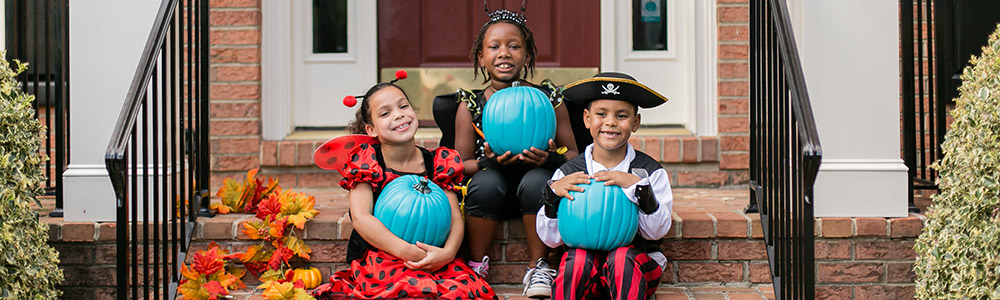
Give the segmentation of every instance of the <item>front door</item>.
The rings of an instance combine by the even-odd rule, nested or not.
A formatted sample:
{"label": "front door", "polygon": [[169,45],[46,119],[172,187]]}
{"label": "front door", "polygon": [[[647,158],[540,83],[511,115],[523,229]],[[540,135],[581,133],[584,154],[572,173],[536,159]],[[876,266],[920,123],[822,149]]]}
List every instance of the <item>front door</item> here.
{"label": "front door", "polygon": [[693,128],[694,104],[696,82],[695,61],[695,7],[692,1],[654,0],[636,0],[624,1],[602,0],[602,31],[605,35],[602,39],[602,70],[628,73],[644,84],[668,98],[668,102],[656,108],[642,111],[644,125],[664,124],[677,125]]}
{"label": "front door", "polygon": [[323,0],[301,1],[291,1],[291,50],[292,80],[291,89],[293,122],[294,128],[341,127],[354,119],[354,109],[345,108],[341,101],[345,95],[360,95],[377,82],[376,65],[376,5],[374,1],[364,0]]}
{"label": "front door", "polygon": [[[457,88],[483,89],[482,76],[474,80],[472,64],[469,54],[477,34],[487,19],[483,1],[401,0],[380,0],[378,10],[379,70],[383,80],[389,80],[396,69],[407,69],[411,77],[400,83],[418,108],[418,114],[424,126],[432,126],[430,102],[435,95],[452,92]],[[598,0],[565,1],[545,0],[530,0],[525,2],[526,24],[532,31],[537,46],[536,73],[529,81],[537,83],[550,78],[555,84],[560,85],[591,76],[597,72],[600,65],[600,9]],[[491,0],[487,2],[490,10],[505,9],[520,13],[522,0]]]}

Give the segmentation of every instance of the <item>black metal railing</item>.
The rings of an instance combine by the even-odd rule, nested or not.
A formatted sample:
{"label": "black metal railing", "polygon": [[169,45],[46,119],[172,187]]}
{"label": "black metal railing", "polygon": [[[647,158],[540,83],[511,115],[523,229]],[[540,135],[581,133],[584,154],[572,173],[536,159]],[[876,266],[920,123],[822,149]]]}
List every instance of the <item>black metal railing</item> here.
{"label": "black metal railing", "polygon": [[161,4],[106,152],[106,164],[116,194],[117,206],[117,299],[174,299],[179,278],[179,266],[187,255],[190,234],[197,216],[207,212],[209,176],[208,117],[208,0],[164,0]]}
{"label": "black metal railing", "polygon": [[758,205],[776,299],[813,299],[815,282],[813,196],[813,187],[819,168],[822,153],[802,70],[785,2],[781,0],[751,0],[750,5],[750,147],[751,151],[750,172],[751,203]]}
{"label": "black metal railing", "polygon": [[7,58],[29,63],[28,70],[17,77],[18,81],[24,84],[23,89],[36,97],[33,106],[36,112],[36,116],[47,128],[47,134],[41,152],[49,158],[45,165],[46,180],[45,185],[46,195],[55,196],[55,208],[50,215],[54,217],[62,217],[63,195],[62,175],[68,163],[69,155],[69,123],[69,77],[68,0],[14,0],[5,2],[6,39]]}
{"label": "black metal railing", "polygon": [[908,168],[909,208],[910,212],[920,212],[914,204],[914,190],[936,190],[937,173],[928,166],[944,156],[941,146],[947,129],[946,112],[949,100],[944,98],[939,88],[937,80],[946,78],[939,77],[936,70],[940,70],[936,56],[938,49],[935,45],[935,38],[938,34],[935,24],[934,0],[900,0],[901,81],[902,89],[903,155],[904,161]]}

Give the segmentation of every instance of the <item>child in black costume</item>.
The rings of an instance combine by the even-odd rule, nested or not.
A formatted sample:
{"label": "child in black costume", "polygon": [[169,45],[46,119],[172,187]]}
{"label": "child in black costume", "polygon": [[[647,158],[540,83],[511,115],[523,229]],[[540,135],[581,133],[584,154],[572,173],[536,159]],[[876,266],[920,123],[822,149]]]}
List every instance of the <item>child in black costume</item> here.
{"label": "child in black costume", "polygon": [[593,77],[568,84],[563,92],[567,100],[586,105],[584,121],[594,141],[578,156],[562,165],[548,182],[549,188],[545,189],[544,208],[538,211],[536,229],[542,241],[552,248],[563,244],[557,217],[559,201],[574,201],[569,191],[583,192],[584,188],[578,185],[594,180],[621,187],[625,193],[639,207],[638,232],[631,244],[605,252],[578,248],[568,249],[562,258],[552,292],[553,299],[646,299],[654,293],[667,260],[659,249],[659,239],[665,235],[671,226],[672,196],[669,177],[658,161],[635,149],[628,143],[631,133],[638,130],[640,122],[638,107],[649,108],[665,103],[666,99],[626,74],[609,72],[597,74]]}
{"label": "child in black costume", "polygon": [[[570,116],[556,87],[546,80],[538,87],[526,81],[528,73],[533,73],[537,51],[532,33],[526,25],[522,7],[522,13],[500,10],[489,13],[490,20],[480,29],[470,54],[477,76],[482,74],[488,86],[484,90],[471,91],[461,90],[457,93],[440,96],[435,99],[435,117],[443,133],[441,146],[453,146],[465,159],[465,175],[471,179],[464,200],[464,208],[466,215],[466,239],[471,259],[470,266],[485,277],[489,266],[487,253],[491,247],[497,227],[502,220],[520,218],[524,222],[530,257],[528,270],[524,277],[525,294],[530,297],[548,297],[555,270],[550,268],[546,258],[548,250],[534,231],[536,213],[541,206],[541,197],[547,180],[558,166],[578,153],[576,139],[570,125]],[[482,135],[482,109],[490,97],[498,90],[511,86],[516,82],[523,86],[535,86],[549,96],[556,113],[557,131],[547,150],[532,148],[521,153],[493,153]]]}

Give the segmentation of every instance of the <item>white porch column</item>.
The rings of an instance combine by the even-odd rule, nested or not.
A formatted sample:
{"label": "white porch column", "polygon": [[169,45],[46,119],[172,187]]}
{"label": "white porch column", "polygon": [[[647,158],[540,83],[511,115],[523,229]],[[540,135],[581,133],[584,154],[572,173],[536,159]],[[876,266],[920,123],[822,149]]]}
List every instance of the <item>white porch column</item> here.
{"label": "white porch column", "polygon": [[907,215],[907,170],[900,156],[900,94],[898,1],[843,0],[839,1],[797,1],[792,7],[802,14],[797,28],[804,71],[823,150],[823,160],[815,187],[815,217],[901,217]]}
{"label": "white porch column", "polygon": [[115,197],[104,163],[105,151],[139,61],[140,56],[160,4],[161,0],[74,0],[69,4],[70,24],[70,98],[72,102],[70,113],[70,163],[64,175],[64,220],[69,221],[111,221],[115,219]]}

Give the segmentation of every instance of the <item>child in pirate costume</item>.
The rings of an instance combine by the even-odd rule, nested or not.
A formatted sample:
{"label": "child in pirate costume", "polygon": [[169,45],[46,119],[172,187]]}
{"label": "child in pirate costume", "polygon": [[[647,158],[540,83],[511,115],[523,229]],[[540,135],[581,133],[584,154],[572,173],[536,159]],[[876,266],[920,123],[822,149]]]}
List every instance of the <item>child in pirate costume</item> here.
{"label": "child in pirate costume", "polygon": [[552,291],[552,299],[645,299],[654,293],[667,260],[659,250],[659,239],[667,233],[671,224],[672,198],[669,177],[658,161],[635,149],[628,143],[631,133],[638,129],[640,122],[638,107],[649,108],[665,103],[667,99],[638,82],[632,77],[622,73],[606,72],[567,85],[563,91],[566,101],[586,105],[583,116],[585,124],[594,141],[578,156],[562,165],[553,175],[543,196],[544,207],[538,211],[536,229],[542,241],[551,248],[564,244],[559,231],[557,212],[560,201],[573,201],[569,191],[583,192],[584,188],[578,185],[594,180],[621,187],[629,199],[639,205],[638,232],[632,243],[606,252],[575,248],[568,249],[562,257]]}
{"label": "child in pirate costume", "polygon": [[[523,279],[525,295],[533,298],[549,296],[555,270],[549,267],[547,259],[548,250],[533,230],[537,211],[541,208],[541,197],[546,181],[560,165],[578,153],[578,143],[571,125],[571,114],[574,108],[568,108],[555,86],[547,80],[538,85],[526,81],[528,74],[533,73],[537,51],[531,30],[527,27],[523,2],[521,12],[517,13],[503,9],[490,12],[487,5],[488,20],[481,28],[470,52],[477,78],[482,73],[486,89],[470,91],[460,89],[457,93],[438,96],[434,101],[435,120],[442,132],[441,146],[455,148],[464,159],[465,177],[470,179],[463,204],[466,217],[466,239],[472,268],[485,278],[489,267],[489,252],[498,225],[504,220],[517,218],[524,222],[530,259],[527,271]],[[547,94],[554,108],[557,122],[555,139],[549,140],[549,150],[532,148],[521,153],[493,153],[482,132],[483,109],[493,93],[516,84],[535,87]],[[589,144],[589,136],[585,135],[584,145]],[[576,115],[583,115],[580,107]]]}

